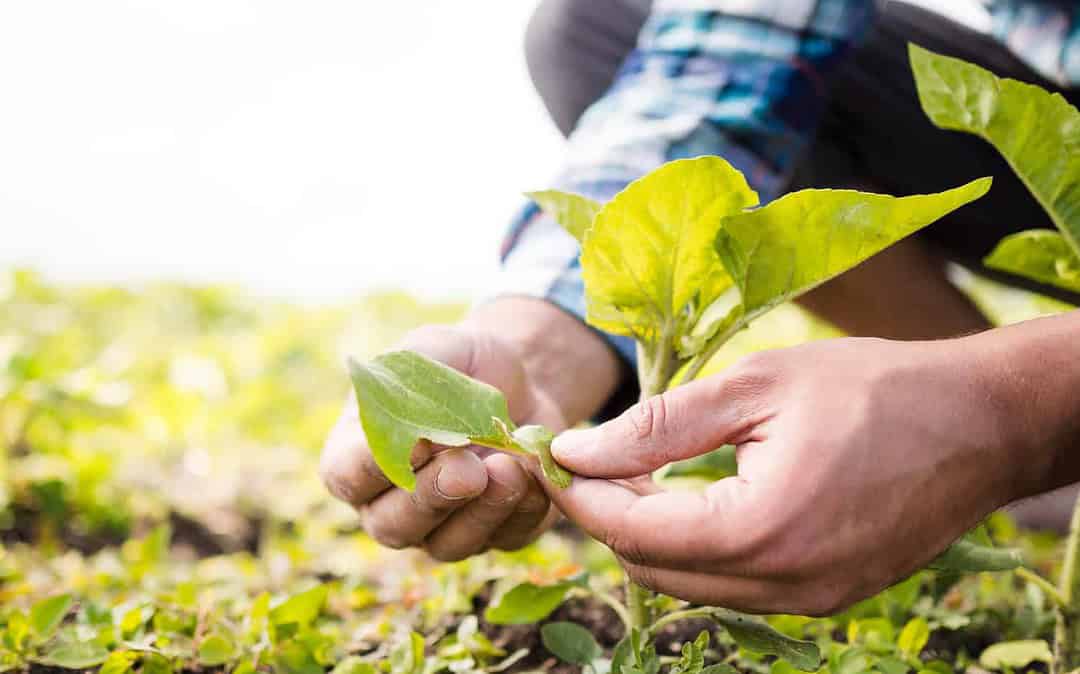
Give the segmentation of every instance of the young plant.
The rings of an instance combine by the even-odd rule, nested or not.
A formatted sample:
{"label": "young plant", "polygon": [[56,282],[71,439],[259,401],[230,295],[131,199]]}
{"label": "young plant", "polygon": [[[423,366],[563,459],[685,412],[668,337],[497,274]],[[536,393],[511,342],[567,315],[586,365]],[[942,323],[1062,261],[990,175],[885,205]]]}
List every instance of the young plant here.
{"label": "young plant", "polygon": [[[976,134],[995,146],[1050,217],[1058,231],[1043,229],[1030,230],[1006,237],[984,261],[990,267],[1080,293],[1080,112],[1058,94],[1052,94],[1037,86],[1010,79],[1002,79],[977,66],[910,45],[910,56],[922,106],[932,121],[941,128]],[[1056,626],[1052,670],[1057,674],[1064,674],[1080,667],[1080,500],[1073,511],[1062,570],[1056,586],[1027,568],[1017,572],[1040,588],[1056,605]],[[1016,642],[1017,648],[1029,654],[1040,649],[1029,642]]]}
{"label": "young plant", "polygon": [[[529,195],[580,242],[588,322],[602,331],[634,337],[638,346],[637,368],[643,399],[693,379],[732,336],[775,306],[798,297],[987,192],[991,181],[987,177],[939,194],[897,197],[846,190],[806,190],[790,194],[762,207],[741,173],[720,157],[701,157],[671,162],[634,182],[604,205],[578,195],[546,190]],[[551,433],[536,426],[514,427],[501,393],[417,354],[395,351],[366,364],[350,363],[362,424],[377,463],[396,485],[410,490],[416,482],[408,458],[419,439],[454,446],[473,444],[538,457],[549,480],[564,487],[571,477],[550,458]],[[657,672],[653,637],[659,629],[679,619],[707,617],[724,628],[741,647],[786,659],[801,670],[815,670],[821,663],[817,645],[783,636],[759,619],[722,608],[683,608],[657,616],[661,601],[645,589],[628,581],[624,603],[582,582],[544,588],[518,586],[498,596],[486,616],[508,622],[531,622],[545,617],[569,592],[592,592],[613,607],[626,623],[627,636],[614,653],[612,672]],[[969,536],[940,557],[934,566],[953,571],[1001,570],[1019,565],[1016,552],[986,548]],[[539,596],[548,612],[536,611]]]}

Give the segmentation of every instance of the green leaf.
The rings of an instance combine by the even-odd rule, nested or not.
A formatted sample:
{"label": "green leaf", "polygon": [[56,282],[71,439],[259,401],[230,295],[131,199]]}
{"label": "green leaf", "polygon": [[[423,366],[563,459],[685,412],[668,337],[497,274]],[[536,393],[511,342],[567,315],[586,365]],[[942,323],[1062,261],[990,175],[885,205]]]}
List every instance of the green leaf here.
{"label": "green leaf", "polygon": [[324,605],[328,594],[328,587],[324,585],[319,585],[306,591],[293,595],[270,611],[270,620],[273,625],[278,626],[293,624],[303,627],[310,625],[318,616]]}
{"label": "green leaf", "polygon": [[572,474],[556,462],[551,451],[551,445],[555,435],[549,430],[539,425],[528,425],[517,429],[511,436],[515,443],[529,452],[539,457],[541,468],[546,478],[562,490],[569,487],[572,481]]}
{"label": "green leaf", "polygon": [[1075,254],[1080,257],[1080,113],[1059,94],[1052,94],[1036,86],[1011,79],[998,78],[987,70],[961,60],[936,54],[912,44],[909,51],[921,103],[928,116],[938,127],[975,134],[988,141],[1001,153],[1065,236]]}
{"label": "green leaf", "polygon": [[490,623],[503,625],[514,624],[529,624],[537,622],[547,617],[563,602],[567,594],[576,585],[569,582],[561,582],[556,584],[543,586],[525,582],[517,585],[495,599],[485,610],[485,620]]}
{"label": "green leaf", "polygon": [[930,636],[930,629],[926,620],[921,617],[915,617],[908,622],[901,631],[897,641],[897,645],[900,651],[906,656],[913,658],[917,657],[926,645]]}
{"label": "green leaf", "polygon": [[216,666],[224,664],[236,657],[236,646],[228,636],[221,634],[210,634],[200,642],[198,650],[198,661],[205,666]]}
{"label": "green leaf", "polygon": [[907,674],[911,671],[911,667],[904,661],[894,657],[887,656],[880,659],[876,664],[876,668],[883,674]]}
{"label": "green leaf", "polygon": [[681,656],[678,662],[669,670],[669,674],[701,674],[704,667],[704,653],[709,641],[709,633],[703,630],[694,641],[684,643],[681,650]]}
{"label": "green leaf", "polygon": [[717,156],[669,162],[627,186],[600,210],[584,238],[581,261],[586,289],[587,319],[591,325],[611,333],[634,336],[640,341],[653,342],[662,335],[675,339],[692,328],[700,314],[732,284],[711,246],[722,217],[758,203],[758,198],[739,171]]}
{"label": "green leaf", "polygon": [[586,197],[556,190],[546,190],[527,193],[526,195],[538,204],[543,211],[553,218],[570,234],[580,243],[584,240],[586,231],[591,227],[596,216],[602,208],[602,204]]}
{"label": "green leaf", "polygon": [[998,548],[977,544],[966,538],[962,538],[953,544],[928,565],[929,569],[942,572],[971,573],[987,571],[1006,571],[1015,569],[1023,564],[1023,557],[1019,550],[1007,548]]}
{"label": "green leaf", "polygon": [[729,334],[777,305],[800,296],[958,208],[984,195],[991,187],[991,179],[985,178],[939,194],[896,197],[845,190],[804,190],[783,197],[762,208],[726,217],[716,240],[717,252],[741,293],[741,316]]}
{"label": "green leaf", "polygon": [[363,661],[360,657],[354,656],[348,656],[341,661],[331,670],[330,674],[377,674],[378,671],[376,667],[370,663]]}
{"label": "green leaf", "polygon": [[721,448],[697,457],[673,463],[661,469],[660,476],[664,478],[687,477],[696,477],[712,481],[716,481],[737,474],[737,463],[734,445],[726,445]]}
{"label": "green leaf", "polygon": [[726,629],[739,646],[760,654],[773,655],[786,660],[800,670],[813,671],[821,665],[821,655],[817,645],[812,642],[793,639],[776,631],[761,619],[726,609],[717,608],[712,610],[711,617]]}
{"label": "green leaf", "polygon": [[39,642],[45,640],[53,635],[74,603],[74,598],[69,594],[62,594],[38,602],[32,606],[29,617],[30,630]]}
{"label": "green leaf", "polygon": [[104,647],[94,642],[62,643],[48,650],[37,661],[43,664],[70,669],[84,669],[104,663],[110,652]]}
{"label": "green leaf", "polygon": [[130,671],[134,663],[139,657],[138,653],[132,651],[124,650],[122,651],[114,651],[108,656],[98,671],[98,674],[125,674]]}
{"label": "green leaf", "polygon": [[988,267],[1015,274],[1075,292],[1080,292],[1080,260],[1061,233],[1051,230],[1029,230],[1005,237],[984,261]]}
{"label": "green leaf", "polygon": [[391,651],[389,660],[392,674],[421,674],[424,670],[424,638],[416,632],[410,632],[407,639],[398,645]]}
{"label": "green leaf", "polygon": [[357,399],[362,427],[378,466],[394,484],[410,491],[415,488],[415,478],[410,461],[413,448],[422,439],[449,446],[463,446],[474,443],[504,447],[508,444],[495,419],[513,429],[504,395],[495,388],[473,379],[441,363],[410,351],[396,351],[379,356],[366,365],[350,360],[349,365]]}
{"label": "green leaf", "polygon": [[141,674],[173,674],[174,670],[172,663],[168,658],[156,653],[144,653],[142,657]]}
{"label": "green leaf", "polygon": [[1034,662],[1050,663],[1053,657],[1049,644],[1043,640],[1021,640],[997,643],[984,650],[979,659],[980,664],[984,667],[992,669],[1012,669],[1024,667]]}
{"label": "green leaf", "polygon": [[421,438],[452,447],[477,444],[505,451],[537,456],[546,477],[561,488],[568,487],[573,476],[554,461],[549,448],[554,436],[548,429],[533,424],[516,429],[510,419],[506,399],[498,389],[467,376],[443,364],[411,351],[395,351],[380,356],[365,365],[351,360],[349,365],[357,397],[360,420],[376,463],[394,484],[410,491],[415,488],[415,477],[410,460],[413,448]]}
{"label": "green leaf", "polygon": [[568,664],[587,665],[602,654],[602,650],[590,632],[582,626],[568,622],[556,622],[544,625],[541,629],[541,639],[544,646],[552,653]]}

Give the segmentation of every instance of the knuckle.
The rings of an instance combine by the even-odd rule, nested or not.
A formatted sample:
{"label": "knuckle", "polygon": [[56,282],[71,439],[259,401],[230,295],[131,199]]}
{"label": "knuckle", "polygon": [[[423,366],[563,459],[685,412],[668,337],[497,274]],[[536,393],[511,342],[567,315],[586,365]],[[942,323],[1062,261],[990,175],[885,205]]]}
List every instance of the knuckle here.
{"label": "knuckle", "polygon": [[321,480],[328,492],[338,499],[348,503],[353,503],[356,499],[356,493],[350,479],[341,468],[340,464],[330,452],[324,452],[320,460],[318,471]]}
{"label": "knuckle", "polygon": [[369,536],[381,545],[388,548],[398,550],[407,548],[415,544],[399,533],[376,524],[365,526],[365,530]]}
{"label": "knuckle", "polygon": [[456,550],[452,548],[438,545],[426,545],[425,550],[430,557],[439,562],[448,563],[461,561],[470,556],[470,553],[463,550]]}
{"label": "knuckle", "polygon": [[668,404],[664,394],[660,394],[649,398],[635,405],[628,410],[627,416],[635,441],[646,441],[663,433],[667,424],[668,412]]}
{"label": "knuckle", "polygon": [[653,592],[659,592],[658,581],[656,570],[651,567],[643,566],[631,566],[625,570],[628,577],[635,583]]}
{"label": "knuckle", "polygon": [[640,565],[647,562],[646,556],[639,541],[632,537],[625,534],[625,530],[621,528],[615,528],[605,534],[605,543],[613,552],[618,557],[633,565]]}

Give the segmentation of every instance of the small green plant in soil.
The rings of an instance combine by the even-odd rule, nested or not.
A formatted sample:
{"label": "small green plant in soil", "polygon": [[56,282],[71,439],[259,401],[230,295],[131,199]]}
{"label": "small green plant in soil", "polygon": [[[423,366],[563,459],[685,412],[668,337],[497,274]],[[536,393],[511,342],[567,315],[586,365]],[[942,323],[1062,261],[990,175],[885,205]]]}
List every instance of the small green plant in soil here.
{"label": "small green plant in soil", "polygon": [[[637,372],[643,399],[693,379],[728,340],[766,312],[807,292],[987,192],[991,181],[987,177],[939,194],[897,197],[846,190],[806,190],[790,194],[762,207],[741,173],[720,157],[702,157],[671,162],[632,183],[606,204],[559,191],[534,192],[530,196],[580,242],[588,322],[603,332],[633,337],[638,345]],[[362,424],[377,462],[394,484],[412,490],[415,480],[409,460],[414,445],[422,439],[449,446],[479,445],[538,458],[548,479],[561,488],[572,478],[550,458],[551,432],[535,426],[516,427],[508,415],[506,401],[498,391],[412,352],[391,352],[366,363],[350,363]],[[626,637],[612,653],[611,672],[654,673],[661,667],[654,646],[655,631],[677,620],[705,618],[723,627],[739,645],[752,652],[775,655],[801,670],[816,670],[822,660],[816,644],[787,637],[758,618],[717,607],[687,607],[627,581],[624,601],[607,594],[597,594],[626,622]],[[520,585],[495,598],[486,615],[491,622],[532,622],[547,616],[573,587],[590,589],[585,580],[546,587]],[[1012,569],[1020,563],[1017,552],[987,547],[969,535],[936,560],[935,567],[958,572]],[[551,628],[545,636],[553,652],[573,653],[571,661],[592,666],[598,651],[576,642],[583,640],[580,630]],[[692,644],[687,662],[669,671],[700,671]]]}
{"label": "small green plant in soil", "polygon": [[[974,134],[988,141],[997,149],[1047,213],[1057,230],[1039,229],[1026,231],[1006,237],[985,260],[987,266],[1080,293],[1080,113],[1059,94],[1052,94],[1035,85],[997,77],[989,71],[957,59],[943,56],[912,45],[909,52],[921,102],[929,118],[941,128]],[[1080,500],[1074,510],[1062,569],[1056,586],[1030,570],[1020,570],[1021,575],[1041,588],[1056,606],[1056,626],[1052,670],[1058,674],[1080,669]],[[1024,658],[1031,654],[1049,652],[1045,643],[1036,641],[1013,646]],[[999,652],[1008,645],[997,644]]]}

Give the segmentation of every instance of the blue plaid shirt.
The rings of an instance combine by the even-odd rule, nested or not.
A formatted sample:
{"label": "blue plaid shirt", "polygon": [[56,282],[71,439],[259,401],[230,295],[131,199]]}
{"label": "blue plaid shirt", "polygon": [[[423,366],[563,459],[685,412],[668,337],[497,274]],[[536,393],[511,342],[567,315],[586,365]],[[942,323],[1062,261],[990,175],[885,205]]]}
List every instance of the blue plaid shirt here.
{"label": "blue plaid shirt", "polygon": [[[569,139],[569,159],[554,186],[605,202],[629,182],[669,160],[706,154],[722,156],[742,171],[765,203],[779,195],[813,136],[825,106],[823,79],[867,31],[874,18],[874,0],[654,0],[652,11],[611,89],[586,111]],[[1062,85],[1080,85],[1080,4],[1049,0],[982,0],[984,24],[970,27],[990,33],[1045,77]],[[499,293],[541,296],[582,318],[586,311],[576,242],[533,205],[528,205],[514,222],[502,250],[504,277]],[[635,346],[630,338],[607,336],[617,351],[633,363]]]}

